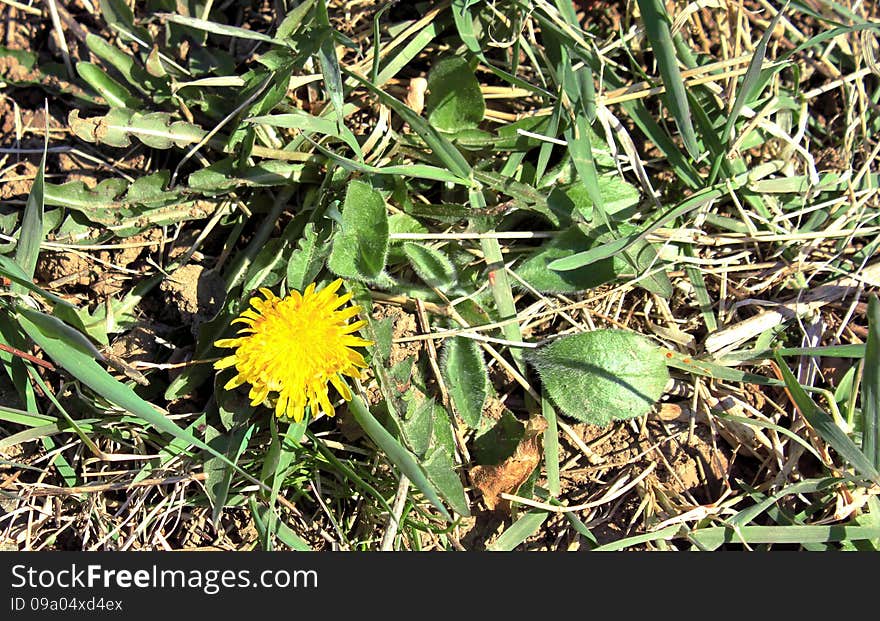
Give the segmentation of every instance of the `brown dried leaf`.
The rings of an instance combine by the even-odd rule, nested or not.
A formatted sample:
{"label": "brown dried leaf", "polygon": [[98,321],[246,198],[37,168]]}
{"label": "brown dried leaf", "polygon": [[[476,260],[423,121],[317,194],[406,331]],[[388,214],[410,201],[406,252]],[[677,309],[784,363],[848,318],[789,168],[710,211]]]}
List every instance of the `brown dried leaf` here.
{"label": "brown dried leaf", "polygon": [[523,436],[513,454],[500,464],[474,467],[469,472],[474,485],[482,494],[484,502],[489,510],[508,509],[510,504],[500,498],[500,494],[513,492],[526,481],[531,473],[541,460],[542,448],[541,436],[547,427],[546,419],[534,415],[527,423]]}

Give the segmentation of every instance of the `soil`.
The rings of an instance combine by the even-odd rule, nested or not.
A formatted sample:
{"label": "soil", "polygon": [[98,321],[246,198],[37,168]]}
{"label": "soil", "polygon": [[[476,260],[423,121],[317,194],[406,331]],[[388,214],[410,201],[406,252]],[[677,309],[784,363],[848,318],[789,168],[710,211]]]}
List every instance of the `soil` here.
{"label": "soil", "polygon": [[154,327],[147,325],[140,325],[114,339],[110,346],[110,353],[130,364],[137,361],[151,362],[155,360],[156,353],[159,347],[156,341],[157,335]]}
{"label": "soil", "polygon": [[173,325],[189,325],[194,336],[201,324],[215,316],[225,296],[225,284],[221,277],[211,270],[206,270],[203,266],[196,264],[187,264],[177,269],[159,284],[159,289],[166,303],[163,319]]}
{"label": "soil", "polygon": [[[158,229],[150,229],[142,233],[125,239],[122,247],[90,253],[45,249],[41,254],[36,267],[35,273],[36,281],[51,290],[83,295],[91,303],[101,303],[106,299],[119,293],[127,284],[130,274],[126,274],[123,270],[151,269],[145,262],[145,258],[159,249],[163,238],[162,231]],[[55,239],[50,234],[50,242]]]}

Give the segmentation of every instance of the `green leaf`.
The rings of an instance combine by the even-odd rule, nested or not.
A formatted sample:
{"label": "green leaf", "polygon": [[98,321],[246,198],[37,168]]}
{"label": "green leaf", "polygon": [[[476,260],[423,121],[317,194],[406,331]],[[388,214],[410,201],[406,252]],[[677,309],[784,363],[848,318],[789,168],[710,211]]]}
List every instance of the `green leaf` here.
{"label": "green leaf", "polygon": [[[33,278],[43,238],[44,181],[48,135],[47,130],[44,145],[43,155],[27,200],[19,233],[19,237],[15,255],[15,262],[21,269],[22,274],[29,284]],[[21,292],[26,288],[23,284],[15,283],[12,290]]]}
{"label": "green leaf", "polygon": [[272,37],[256,31],[182,15],[167,13],[155,13],[156,17],[162,18],[169,22],[180,24],[192,28],[213,34],[262,42],[279,45],[286,45],[285,42],[277,40]]}
{"label": "green leaf", "polygon": [[380,193],[364,182],[356,180],[349,184],[342,210],[342,224],[334,239],[328,266],[336,275],[361,281],[375,281],[383,272],[388,250],[388,223],[385,203]]}
{"label": "green leaf", "polygon": [[476,3],[471,0],[453,0],[451,8],[457,29],[462,40],[471,52],[475,54],[486,67],[502,79],[507,81],[516,86],[527,89],[548,98],[552,98],[553,94],[522,79],[513,74],[496,67],[487,59],[483,53],[473,25],[473,20],[468,10],[470,6]]}
{"label": "green leaf", "polygon": [[548,490],[554,496],[559,496],[561,489],[559,469],[559,457],[560,459],[557,415],[546,394],[542,394],[541,404],[543,416],[548,424],[544,434],[543,444],[545,460],[545,466]]}
{"label": "green leaf", "polygon": [[[621,220],[633,214],[640,200],[640,193],[637,188],[623,179],[618,174],[612,175],[603,175],[597,178],[604,211],[609,216],[616,216],[615,220]],[[580,183],[575,183],[564,190],[564,196],[570,200],[574,209],[588,221],[594,221],[593,203],[584,185]]]}
{"label": "green leaf", "polygon": [[876,483],[880,483],[880,474],[870,459],[865,455],[836,423],[833,418],[820,408],[808,395],[779,355],[775,355],[777,364],[781,370],[785,384],[792,398],[798,409],[815,431],[830,445],[859,473]]}
{"label": "green leaf", "polygon": [[344,102],[343,82],[339,63],[336,55],[334,31],[330,23],[327,7],[326,0],[319,0],[316,5],[315,16],[317,25],[320,29],[316,36],[320,37],[320,44],[318,58],[324,80],[325,86],[336,114],[338,126],[343,127],[344,116],[343,112]]}
{"label": "green leaf", "polygon": [[527,360],[537,369],[546,391],[565,414],[584,422],[605,426],[613,420],[627,419],[644,415],[661,396],[669,377],[662,351],[645,338],[635,333],[622,330],[599,330],[563,337],[528,353]]}
{"label": "green leaf", "polygon": [[159,149],[167,149],[174,145],[181,147],[198,142],[208,133],[196,125],[183,121],[175,121],[173,116],[167,113],[157,112],[143,114],[122,108],[113,108],[104,117],[80,118],[78,109],[72,109],[68,116],[68,123],[73,133],[84,141],[119,147],[129,147],[132,135],[148,146]]}
{"label": "green leaf", "polygon": [[328,119],[311,115],[303,111],[296,110],[288,113],[273,115],[256,116],[247,119],[248,122],[253,124],[288,128],[332,136],[341,140],[352,149],[359,159],[363,159],[361,148],[356,138],[348,128],[343,125],[339,125]]}
{"label": "green leaf", "polygon": [[306,286],[315,280],[329,251],[329,242],[319,240],[314,224],[310,222],[305,226],[302,237],[298,243],[298,248],[292,253],[288,262],[286,275],[288,288],[293,290],[303,291]]}
{"label": "green leaf", "polygon": [[863,421],[863,452],[874,465],[875,469],[880,469],[880,304],[876,295],[871,295],[868,304],[868,334],[865,352],[861,390],[861,401]]}
{"label": "green leaf", "polygon": [[694,359],[675,351],[669,350],[664,350],[667,366],[696,375],[721,380],[771,386],[783,386],[784,383],[774,378],[745,372],[704,359]]}
{"label": "green leaf", "polygon": [[108,75],[97,65],[87,62],[77,62],[76,67],[77,72],[83,80],[103,97],[112,108],[138,109],[142,106],[123,85]]}
{"label": "green leaf", "polygon": [[737,92],[734,102],[729,112],[723,129],[721,133],[721,140],[728,145],[733,138],[732,131],[743,106],[754,98],[756,94],[756,88],[760,83],[759,78],[769,42],[777,25],[788,5],[787,1],[783,8],[778,10],[770,22],[761,39],[756,47],[749,65]]}
{"label": "green leaf", "polygon": [[464,58],[455,56],[443,59],[433,65],[428,76],[428,94],[425,106],[428,111],[428,121],[438,130],[451,133],[475,127],[482,121],[485,110],[485,104],[480,86],[468,61]]}
{"label": "green leaf", "polygon": [[[400,233],[427,233],[428,229],[417,219],[406,213],[399,212],[389,215],[389,232],[391,236]],[[393,265],[409,261],[403,250],[403,245],[408,242],[403,242],[391,238],[388,259],[388,265]]]}
{"label": "green leaf", "polygon": [[628,249],[634,244],[643,239],[652,231],[670,221],[713,201],[729,192],[729,188],[723,188],[719,186],[715,186],[701,190],[693,194],[670,210],[640,228],[638,233],[633,233],[583,252],[564,258],[553,261],[550,265],[551,269],[558,270],[570,270],[589,265],[595,262],[615,255]]}
{"label": "green leaf", "polygon": [[140,419],[161,432],[167,433],[184,442],[207,452],[225,462],[251,481],[255,480],[221,453],[181,428],[139,396],[128,386],[118,381],[99,365],[91,353],[83,350],[82,346],[68,342],[68,332],[58,328],[64,325],[54,318],[26,308],[19,308],[18,322],[21,327],[34,342],[57,364],[78,380],[112,403]]}
{"label": "green leaf", "polygon": [[270,288],[275,286],[284,277],[283,268],[285,242],[280,237],[269,240],[262,248],[249,266],[244,280],[243,291],[252,291],[262,286]]}
{"label": "green leaf", "polygon": [[[468,501],[459,475],[456,470],[453,459],[454,451],[454,446],[451,433],[446,435],[448,442],[437,442],[439,434],[434,433],[435,444],[427,453],[421,464],[428,478],[441,495],[458,514],[466,517],[470,516]],[[444,423],[448,429],[449,423],[448,418]],[[437,408],[441,415],[445,417],[441,409]]]}
{"label": "green leaf", "polygon": [[693,158],[699,157],[699,149],[693,127],[684,83],[679,68],[672,36],[668,14],[662,0],[637,0],[647,36],[651,44],[666,92],[665,101],[678,127],[687,150]]}
{"label": "green leaf", "polygon": [[350,410],[353,416],[367,434],[385,453],[391,462],[396,465],[439,511],[449,521],[451,517],[438,496],[436,488],[430,482],[413,454],[398,442],[372,415],[360,396],[354,395],[350,405]]}
{"label": "green leaf", "polygon": [[133,35],[140,40],[140,44],[149,47],[152,42],[149,32],[145,28],[134,25],[134,16],[132,10],[124,0],[99,0],[101,14],[109,26],[121,33],[126,33],[126,40],[131,40]]}
{"label": "green leaf", "polygon": [[824,525],[760,526],[746,526],[736,529],[721,526],[700,529],[689,533],[688,538],[706,548],[713,549],[725,543],[776,544],[800,544],[838,542],[852,540],[868,540],[880,537],[880,527],[860,526],[852,524]]}
{"label": "green leaf", "polygon": [[[297,551],[313,551],[306,540],[297,534],[279,518],[273,509],[263,504],[259,503],[255,497],[251,496],[248,500],[248,505],[254,518],[254,524],[258,532],[260,540],[264,542],[270,539],[270,534],[274,534],[284,544]],[[270,523],[273,528],[270,530]]]}
{"label": "green leaf", "polygon": [[491,551],[511,551],[524,542],[531,536],[536,533],[549,516],[549,512],[538,510],[534,510],[524,514],[498,537],[496,541],[489,545],[487,549]]}
{"label": "green leaf", "polygon": [[472,171],[471,166],[458,149],[444,136],[406,105],[383,91],[364,78],[354,73],[348,74],[375,95],[384,104],[400,115],[427,144],[453,175],[457,176],[461,182],[466,183]]}
{"label": "green leaf", "polygon": [[19,307],[18,311],[20,316],[24,316],[31,322],[40,328],[43,333],[50,334],[55,338],[62,340],[66,346],[94,359],[103,360],[103,356],[87,337],[77,330],[63,322],[59,318],[36,311],[26,307]]}
{"label": "green leaf", "polygon": [[305,18],[315,2],[315,0],[305,0],[294,7],[284,18],[278,27],[276,34],[276,38],[281,39],[286,39],[295,34],[303,23]]}
{"label": "green leaf", "polygon": [[35,285],[16,262],[4,255],[0,255],[0,274],[11,280],[16,286],[20,286],[22,290],[26,290],[39,295],[50,301],[56,306],[65,306],[69,308],[73,308],[71,303],[51,293],[46,291]]}
{"label": "green leaf", "polygon": [[479,465],[497,465],[514,454],[525,432],[525,427],[509,410],[505,409],[500,418],[496,421],[488,417],[482,419],[481,424],[473,444],[475,462]]}
{"label": "green leaf", "polygon": [[[399,425],[402,438],[407,446],[417,456],[421,458],[425,456],[431,444],[432,437],[434,433],[434,410],[438,407],[434,399],[419,399],[412,397],[412,393],[408,393],[404,396],[407,406],[407,410]],[[392,371],[392,375],[403,366],[408,366],[409,370],[405,372],[406,377],[404,381],[408,383],[413,366],[402,360]]]}
{"label": "green leaf", "polygon": [[586,237],[579,227],[575,226],[567,229],[532,253],[515,271],[517,275],[538,291],[545,293],[571,293],[590,289],[615,279],[619,270],[627,270],[629,264],[618,256],[605,258],[590,265],[564,271],[550,270],[549,265],[555,261],[589,249],[595,242]]}
{"label": "green leaf", "polygon": [[481,349],[475,340],[462,337],[454,337],[446,340],[442,352],[442,374],[455,410],[470,428],[477,428],[480,422],[489,384],[488,374]]}
{"label": "green leaf", "polygon": [[[212,506],[212,522],[217,525],[222,514],[227,498],[234,471],[222,460],[215,458],[209,458],[203,466],[206,473],[205,490]],[[206,428],[205,440],[219,451],[226,455],[231,462],[237,463],[242,453],[247,446],[254,429],[254,424],[237,426],[227,433],[223,433],[208,424]]]}
{"label": "green leaf", "polygon": [[430,286],[442,289],[455,282],[457,277],[455,268],[451,261],[440,251],[418,243],[406,242],[403,246],[403,252],[410,262],[412,267],[422,280]]}
{"label": "green leaf", "polygon": [[167,97],[170,93],[167,82],[151,75],[135,62],[134,57],[108,42],[99,36],[89,33],[86,37],[86,44],[90,51],[113,67],[123,75],[127,82],[142,92],[152,91]]}

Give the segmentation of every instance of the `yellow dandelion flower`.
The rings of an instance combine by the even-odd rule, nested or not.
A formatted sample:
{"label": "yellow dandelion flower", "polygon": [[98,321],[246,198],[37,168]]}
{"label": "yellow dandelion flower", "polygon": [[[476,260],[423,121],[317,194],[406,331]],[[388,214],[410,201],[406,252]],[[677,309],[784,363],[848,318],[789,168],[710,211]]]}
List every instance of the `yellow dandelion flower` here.
{"label": "yellow dandelion flower", "polygon": [[317,292],[313,282],[302,292],[294,291],[282,300],[266,288],[259,289],[265,299],[254,297],[250,299],[250,307],[232,322],[245,324],[237,338],[217,340],[215,346],[236,349],[233,354],[214,363],[216,369],[235,367],[237,374],[223,386],[228,390],[248,382],[251,386],[249,397],[253,406],[263,403],[271,393],[278,393],[275,408],[276,417],[288,416],[298,422],[303,419],[306,405],[310,406],[312,416],[335,415],[328,394],[328,381],[346,401],[351,400],[351,392],[341,376],[360,378],[360,369],[367,366],[362,355],[351,348],[369,346],[372,342],[352,334],[368,323],[364,320],[347,323],[362,310],[360,306],[341,307],[352,298],[352,294],[336,295],[343,281],[339,279]]}

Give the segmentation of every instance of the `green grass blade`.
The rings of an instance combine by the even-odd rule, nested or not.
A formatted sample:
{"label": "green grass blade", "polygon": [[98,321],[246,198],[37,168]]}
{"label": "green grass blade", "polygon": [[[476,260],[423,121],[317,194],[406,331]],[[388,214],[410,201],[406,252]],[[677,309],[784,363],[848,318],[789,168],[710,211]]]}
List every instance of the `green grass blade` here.
{"label": "green grass blade", "polygon": [[[46,155],[49,131],[47,125],[41,162],[37,172],[27,200],[19,233],[18,243],[16,247],[15,262],[21,269],[21,274],[29,285],[34,274],[43,238],[44,182],[45,175]],[[13,291],[23,292],[26,286],[17,282],[13,284]]]}
{"label": "green grass blade", "polygon": [[779,500],[787,496],[798,494],[806,494],[824,490],[832,491],[842,480],[831,478],[827,479],[802,481],[786,487],[779,492],[768,497],[754,505],[741,511],[727,521],[730,525],[738,527],[746,526]]}
{"label": "green grass blade", "polygon": [[0,254],[0,274],[11,280],[14,285],[20,287],[19,291],[26,290],[39,295],[50,301],[55,305],[59,304],[63,306],[72,307],[71,303],[33,284],[33,283],[20,265],[8,257]]}
{"label": "green grass blade", "polygon": [[781,56],[780,60],[796,57],[803,51],[839,37],[864,30],[872,30],[880,32],[880,22],[868,22],[849,26],[844,26],[822,32],[812,37],[803,43]]}
{"label": "green grass blade", "polygon": [[679,69],[668,15],[662,0],[637,0],[640,9],[647,36],[651,44],[666,92],[666,102],[678,127],[687,150],[695,160],[699,155],[699,149],[693,127],[685,87]]}
{"label": "green grass blade", "polygon": [[724,366],[708,360],[694,359],[672,350],[664,350],[667,366],[688,372],[696,375],[713,378],[713,379],[770,386],[782,386],[783,382],[776,379],[754,374],[747,373],[734,368]]}
{"label": "green grass blade", "polygon": [[253,482],[258,482],[226,457],[199,439],[183,430],[135,393],[130,387],[118,381],[100,366],[92,356],[80,347],[72,346],[62,338],[62,332],[51,333],[48,328],[48,322],[43,321],[39,323],[32,321],[37,315],[60,324],[55,318],[27,309],[19,309],[19,324],[32,340],[39,345],[53,361],[73,376],[109,401],[138,417],[158,430],[169,434],[203,450],[222,460]]}
{"label": "green grass blade", "polygon": [[714,549],[725,543],[772,544],[792,544],[831,543],[852,540],[862,540],[880,537],[880,527],[868,527],[849,525],[818,526],[814,525],[798,525],[796,526],[747,526],[736,529],[727,527],[711,527],[694,531],[689,534],[689,538],[696,543],[709,549]]}
{"label": "green grass blade", "polygon": [[461,185],[471,185],[468,180],[446,169],[434,166],[419,164],[383,166],[378,167],[356,161],[338,154],[309,139],[309,140],[318,151],[344,168],[351,171],[379,175],[386,175],[401,176],[453,183]]}
{"label": "green grass blade", "polygon": [[404,103],[389,95],[362,77],[352,72],[346,72],[375,95],[382,103],[390,108],[412,127],[433,151],[436,156],[447,166],[452,173],[464,179],[469,179],[471,168],[468,162],[453,144]]}
{"label": "green grass blade", "polygon": [[[206,461],[204,468],[207,475],[205,482],[206,493],[212,505],[212,521],[214,525],[218,525],[225,505],[232,480],[233,471],[226,463],[215,458]],[[255,425],[251,425],[240,425],[223,435],[218,435],[214,438],[210,438],[209,434],[213,428],[206,426],[206,441],[221,444],[223,451],[233,463],[237,463],[249,441]]]}
{"label": "green grass blade", "polygon": [[613,256],[626,250],[631,246],[647,236],[652,231],[669,221],[682,216],[689,212],[717,199],[730,191],[727,187],[713,186],[694,194],[680,203],[674,208],[645,226],[637,233],[619,238],[613,241],[565,258],[555,260],[549,264],[550,269],[559,271],[574,270]]}
{"label": "green grass blade", "polygon": [[297,129],[308,132],[312,132],[332,136],[341,140],[352,149],[359,159],[363,159],[360,146],[356,138],[348,128],[321,117],[314,116],[298,109],[284,114],[258,116],[246,119],[247,122],[262,125]]}
{"label": "green grass blade", "polygon": [[861,387],[861,398],[863,422],[863,452],[876,469],[880,469],[880,304],[876,295],[871,295],[868,304],[868,318],[869,328],[866,346]]}
{"label": "green grass blade", "polygon": [[768,44],[772,35],[788,4],[787,2],[774,16],[757,46],[738,91],[721,135],[725,144],[729,144],[733,137],[731,132],[740,113],[746,102],[754,98],[756,88],[760,83],[759,78],[765,57]]}
{"label": "green grass blade", "polygon": [[155,16],[168,22],[176,23],[185,26],[213,34],[243,39],[259,41],[272,44],[281,45],[286,45],[286,42],[278,40],[270,36],[251,30],[229,25],[222,24],[202,19],[182,15],[166,13],[157,13]]}
{"label": "green grass blade", "polygon": [[352,414],[367,434],[400,470],[425,496],[448,521],[451,517],[442,503],[434,487],[429,481],[414,455],[392,436],[370,412],[360,396],[354,395],[349,407]]}
{"label": "green grass blade", "polygon": [[546,97],[554,97],[551,93],[493,65],[485,56],[473,26],[473,20],[469,12],[469,6],[474,3],[467,0],[453,0],[451,9],[459,35],[469,51],[477,56],[484,65],[498,77],[512,84]]}
{"label": "green grass blade", "polygon": [[531,536],[536,533],[550,515],[544,511],[536,510],[524,514],[498,537],[494,543],[486,548],[491,551],[511,551],[524,542]]}
{"label": "green grass blade", "polygon": [[381,86],[396,75],[410,63],[432,41],[452,23],[450,17],[445,13],[438,16],[415,36],[396,54],[387,63],[378,73],[375,80],[371,80],[376,87]]}
{"label": "green grass blade", "polygon": [[47,425],[55,422],[55,417],[37,413],[31,413],[27,411],[0,405],[0,421],[31,427]]}
{"label": "green grass blade", "polygon": [[330,23],[327,8],[326,0],[319,0],[316,5],[315,15],[317,24],[324,32],[319,49],[318,58],[324,80],[325,86],[336,114],[337,125],[341,130],[344,126],[344,118],[343,114],[344,100],[343,80],[335,49],[335,39],[333,35],[334,31]]}
{"label": "green grass blade", "polygon": [[862,475],[875,482],[880,483],[880,475],[874,465],[868,458],[843,431],[828,414],[816,405],[799,383],[781,357],[777,355],[776,360],[782,372],[785,384],[800,412],[818,434],[830,445],[854,468]]}
{"label": "green grass blade", "polygon": [[[500,243],[498,239],[489,238],[479,240],[488,271],[489,284],[500,320],[515,317],[517,312],[514,298]],[[518,342],[523,340],[519,322],[506,323],[501,328],[502,333],[507,340]],[[471,206],[477,209],[485,209],[486,205],[482,192],[475,190],[470,190],[469,197]],[[510,347],[510,354],[518,368],[522,371],[526,370],[522,349]]]}
{"label": "green grass blade", "polygon": [[542,413],[547,423],[547,428],[544,433],[543,438],[543,442],[548,491],[554,496],[559,496],[561,489],[559,467],[559,449],[557,419],[556,412],[546,395],[542,393],[541,406],[542,404]]}
{"label": "green grass blade", "polygon": [[820,462],[822,458],[813,446],[791,430],[775,424],[750,418],[737,416],[713,409],[710,410],[713,416],[723,420],[729,420],[744,425],[755,427],[761,429],[770,429],[786,436],[812,454]]}
{"label": "green grass blade", "polygon": [[[685,270],[694,289],[694,294],[697,301],[707,329],[710,333],[718,330],[718,326],[716,317],[712,309],[713,303],[712,298],[708,292],[702,271],[696,267],[689,264],[685,266]],[[695,253],[691,244],[683,244],[682,248],[686,256],[690,257],[694,257]]]}
{"label": "green grass blade", "polygon": [[677,525],[673,525],[660,530],[610,542],[593,549],[597,552],[606,551],[619,551],[633,546],[660,540],[667,540],[673,537],[680,532],[681,527]]}
{"label": "green grass blade", "polygon": [[866,344],[844,344],[837,345],[810,347],[797,347],[755,350],[739,350],[731,352],[720,358],[720,362],[728,360],[734,361],[755,360],[772,357],[774,353],[784,356],[823,356],[860,359],[865,357]]}

